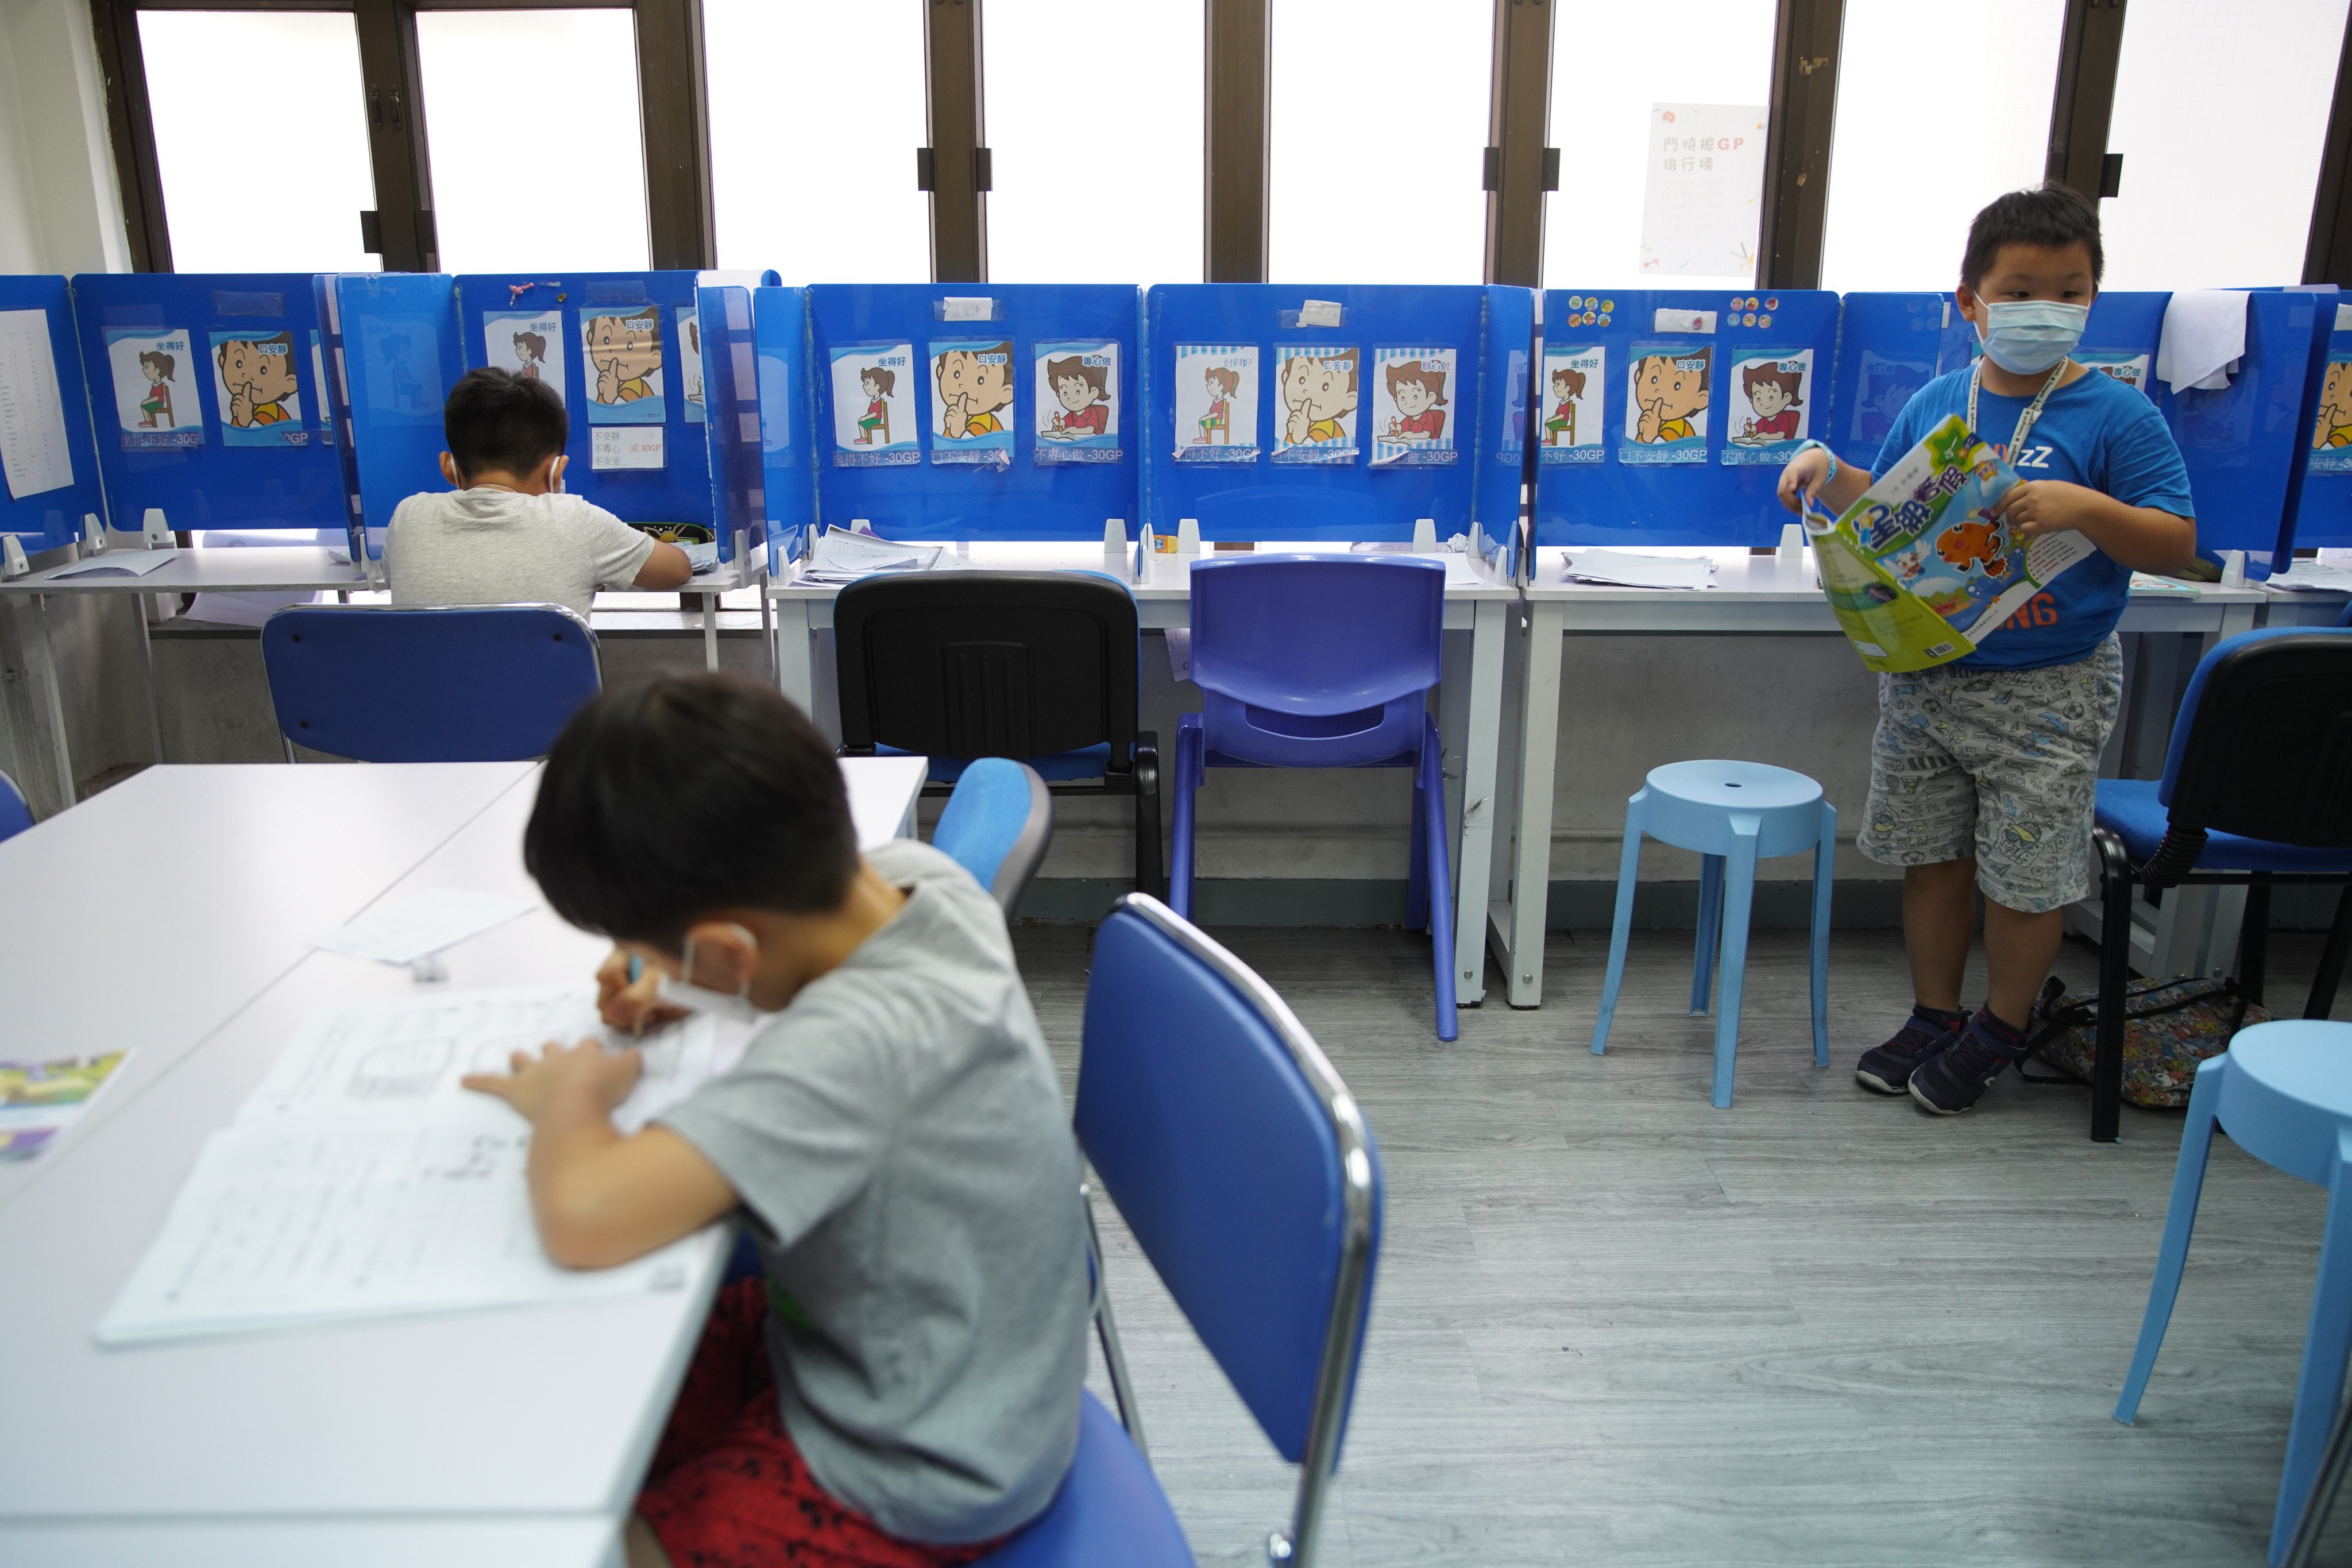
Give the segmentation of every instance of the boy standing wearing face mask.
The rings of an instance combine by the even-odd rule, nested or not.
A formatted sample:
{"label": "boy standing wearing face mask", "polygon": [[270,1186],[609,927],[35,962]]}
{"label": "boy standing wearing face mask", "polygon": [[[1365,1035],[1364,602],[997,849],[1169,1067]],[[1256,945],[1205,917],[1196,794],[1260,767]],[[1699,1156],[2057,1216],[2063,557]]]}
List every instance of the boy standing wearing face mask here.
{"label": "boy standing wearing face mask", "polygon": [[[1928,382],[1894,420],[1877,462],[1884,470],[1948,416],[1958,415],[2020,474],[1997,510],[2001,526],[2019,539],[2077,531],[2097,549],[2054,579],[1969,657],[1928,670],[1882,676],[1869,803],[1857,847],[1873,860],[1904,867],[1905,937],[1916,994],[1911,1017],[1856,1066],[1860,1083],[1943,1115],[1967,1110],[2024,1050],[2024,1026],[2062,942],[2064,906],[2088,896],[2096,763],[2121,706],[2122,666],[2116,630],[2133,571],[2179,572],[2195,555],[2193,505],[2180,453],[2147,396],[2070,359],[2095,296],[2104,261],[2095,207],[2073,191],[2054,185],[2001,195],[1972,220],[1956,299],[1984,348],[1974,365]],[[1862,497],[1873,479],[1810,442],[1785,468],[1778,493],[1793,511],[1810,496],[1835,513]],[[1982,889],[1989,992],[1973,1015],[1961,1007],[1960,987]]]}

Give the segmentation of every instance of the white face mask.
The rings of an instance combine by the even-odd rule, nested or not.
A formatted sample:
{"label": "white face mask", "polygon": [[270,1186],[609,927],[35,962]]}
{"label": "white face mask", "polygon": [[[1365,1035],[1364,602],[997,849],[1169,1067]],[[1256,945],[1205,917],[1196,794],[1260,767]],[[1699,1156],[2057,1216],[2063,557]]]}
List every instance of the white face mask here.
{"label": "white face mask", "polygon": [[2072,353],[2083,335],[2090,308],[2053,300],[1985,302],[1986,321],[1979,330],[1985,355],[2001,369],[2014,374],[2040,374],[2053,369]]}
{"label": "white face mask", "polygon": [[[755,1025],[768,1016],[749,1000],[751,983],[748,973],[738,992],[731,993],[717,990],[664,973],[657,980],[656,994],[663,1002],[689,1010]],[[694,941],[688,936],[681,966],[688,977],[696,973]],[[738,926],[735,930],[756,950],[756,939]]]}

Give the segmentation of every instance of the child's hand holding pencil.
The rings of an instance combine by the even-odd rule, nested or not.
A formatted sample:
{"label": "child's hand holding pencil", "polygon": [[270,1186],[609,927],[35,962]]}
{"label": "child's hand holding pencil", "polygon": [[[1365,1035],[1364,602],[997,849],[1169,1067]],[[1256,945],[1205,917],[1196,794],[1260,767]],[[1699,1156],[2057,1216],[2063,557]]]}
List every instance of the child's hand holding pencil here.
{"label": "child's hand holding pencil", "polygon": [[625,1028],[641,1036],[648,1026],[658,1026],[687,1016],[684,1010],[658,1001],[658,972],[641,958],[615,947],[596,971],[599,1012],[605,1024],[616,1028]]}

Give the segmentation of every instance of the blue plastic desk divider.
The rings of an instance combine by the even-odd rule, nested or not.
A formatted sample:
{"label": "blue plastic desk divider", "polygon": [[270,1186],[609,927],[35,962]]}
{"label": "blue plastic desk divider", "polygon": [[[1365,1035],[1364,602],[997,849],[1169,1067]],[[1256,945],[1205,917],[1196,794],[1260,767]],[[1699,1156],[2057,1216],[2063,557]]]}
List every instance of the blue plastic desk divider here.
{"label": "blue plastic desk divider", "polygon": [[817,477],[826,455],[815,410],[815,378],[809,373],[808,289],[766,285],[753,292],[752,310],[758,363],[757,395],[761,419],[762,465],[771,533],[771,572],[806,552],[810,530],[817,519]]}
{"label": "blue plastic desk divider", "polygon": [[[0,481],[0,533],[16,535],[28,557],[83,539],[89,518],[101,523],[108,514],[92,433],[90,405],[76,330],[71,294],[66,278],[56,275],[0,276],[0,392],[16,404],[10,416],[24,422],[27,445],[19,460],[24,466]],[[18,312],[38,312],[38,321]]]}
{"label": "blue plastic desk divider", "polygon": [[[2271,349],[2271,322],[2284,321],[2278,374],[2304,327],[2310,334],[2301,399],[2293,426],[2293,462],[2284,489],[2282,520],[2266,560],[2252,552],[2257,548],[2225,542],[2218,548],[2249,548],[2248,576],[2254,579],[2289,569],[2295,547],[2339,547],[2352,543],[2352,447],[2328,445],[2352,415],[2352,318],[2335,286],[2321,284],[2254,291],[2250,301],[2248,370],[2258,349]],[[2283,384],[2267,405],[2262,421],[2267,427],[2284,413]],[[2200,516],[2200,553],[2214,549],[2207,541]],[[2301,317],[2305,304],[2312,310],[2307,323]],[[2263,301],[2271,293],[2283,297],[2274,303]]]}
{"label": "blue plastic desk divider", "polygon": [[1885,434],[1909,397],[1937,375],[1969,365],[1977,334],[1946,292],[1853,292],[1843,297],[1836,369],[1832,381],[1825,430],[1815,432],[1843,462],[1868,471],[1876,468]]}
{"label": "blue plastic desk divider", "polygon": [[807,447],[814,470],[816,520],[820,526],[846,528],[862,520],[879,536],[896,540],[1100,540],[1108,519],[1122,519],[1133,533],[1139,517],[1138,445],[1143,429],[1137,289],[1127,285],[814,285],[807,289],[805,366],[813,414]]}
{"label": "blue plastic desk divider", "polygon": [[338,274],[330,279],[343,349],[339,393],[346,393],[352,440],[346,446],[352,486],[359,495],[371,557],[381,558],[381,534],[400,501],[415,493],[447,489],[437,462],[444,447],[442,409],[449,388],[463,369],[455,299],[455,279],[446,274]]}
{"label": "blue plastic desk divider", "polygon": [[1836,409],[1828,391],[1838,353],[1839,300],[1828,291],[1550,290],[1544,295],[1543,363],[1538,378],[1537,538],[1540,544],[1771,545],[1790,518],[1774,495],[1781,470],[1800,442],[1834,426]]}
{"label": "blue plastic desk divider", "polygon": [[72,284],[82,357],[89,380],[92,436],[115,527],[138,531],[149,509],[160,509],[171,530],[348,528],[348,501],[320,384],[323,361],[313,277],[309,274],[79,274]]}
{"label": "blue plastic desk divider", "polygon": [[1155,285],[1145,296],[1144,517],[1156,534],[1175,534],[1185,518],[1196,519],[1203,541],[1410,541],[1418,519],[1433,519],[1439,540],[1479,531],[1507,552],[1516,537],[1527,440],[1526,387],[1533,340],[1534,291],[1507,286]]}
{"label": "blue plastic desk divider", "polygon": [[[713,519],[730,552],[740,531],[755,550],[765,549],[772,573],[787,558],[793,537],[803,532],[814,510],[806,463],[808,418],[799,390],[805,385],[797,367],[803,347],[804,289],[728,285],[699,287],[698,306],[706,390]],[[772,353],[762,328],[771,321],[782,323]]]}
{"label": "blue plastic desk divider", "polygon": [[318,274],[312,279],[314,304],[320,321],[321,404],[328,428],[324,435],[334,447],[344,494],[346,546],[352,561],[363,563],[369,560],[369,542],[352,445],[352,423],[345,348],[333,274]]}

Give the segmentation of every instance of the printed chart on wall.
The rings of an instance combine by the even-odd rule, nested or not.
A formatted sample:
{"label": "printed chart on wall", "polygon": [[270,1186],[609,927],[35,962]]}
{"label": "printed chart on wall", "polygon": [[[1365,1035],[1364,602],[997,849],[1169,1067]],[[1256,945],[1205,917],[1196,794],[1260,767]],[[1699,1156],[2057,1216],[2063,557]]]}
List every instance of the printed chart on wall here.
{"label": "printed chart on wall", "polygon": [[693,306],[676,307],[682,398],[684,402],[684,416],[690,423],[704,423],[707,412],[698,315]]}
{"label": "printed chart on wall", "polygon": [[64,405],[45,310],[0,310],[0,462],[12,500],[22,501],[33,495],[69,486],[73,481]]}
{"label": "printed chart on wall", "polygon": [[1601,345],[1547,347],[1544,351],[1544,409],[1538,458],[1542,464],[1591,464],[1602,461],[1605,447],[1602,409],[1606,383],[1606,350]]}
{"label": "printed chart on wall", "polygon": [[1453,422],[1456,351],[1451,348],[1403,347],[1375,349],[1373,377],[1373,467],[1446,465],[1456,460]]}
{"label": "printed chart on wall", "polygon": [[2135,353],[2126,350],[2078,350],[2071,357],[2090,369],[2105,374],[2144,395],[2147,394],[2151,356],[2146,353]]}
{"label": "printed chart on wall", "polygon": [[908,342],[836,346],[831,349],[831,385],[835,442],[835,465],[842,467],[887,466],[919,462],[914,347]]}
{"label": "printed chart on wall", "polygon": [[2311,443],[2308,470],[2319,473],[2352,473],[2352,350],[2332,350],[2328,358]]}
{"label": "printed chart on wall", "polygon": [[1649,147],[1640,256],[1641,273],[1650,287],[1672,287],[1678,278],[1753,278],[1759,235],[1767,112],[1762,107],[1692,104],[1653,104],[1648,114]]}
{"label": "printed chart on wall", "polygon": [[1174,352],[1174,459],[1190,462],[1251,462],[1257,458],[1259,351],[1256,346],[1178,343]]}
{"label": "printed chart on wall", "polygon": [[662,314],[658,307],[650,305],[626,310],[582,311],[581,327],[592,434],[592,468],[600,469],[658,468],[665,465],[664,432],[666,382]]}
{"label": "printed chart on wall", "polygon": [[302,446],[310,439],[300,411],[297,363],[290,333],[258,334],[235,331],[215,331],[210,333],[216,407],[225,446]]}
{"label": "printed chart on wall", "polygon": [[566,361],[562,315],[559,310],[533,312],[486,312],[483,318],[485,363],[549,385],[562,400],[566,390]]}
{"label": "printed chart on wall", "polygon": [[1115,341],[1093,340],[1042,342],[1034,345],[1036,444],[1033,459],[1041,464],[1118,461],[1121,455],[1118,397],[1118,345]]}
{"label": "printed chart on wall", "polygon": [[121,445],[126,449],[198,447],[204,444],[201,407],[189,332],[183,329],[108,329],[106,335]]}
{"label": "printed chart on wall", "polygon": [[367,370],[368,410],[371,416],[410,425],[440,425],[442,415],[436,329],[431,321],[369,318],[361,321],[361,353]]}
{"label": "printed chart on wall", "polygon": [[1678,342],[1635,343],[1630,350],[1629,385],[1621,461],[1633,465],[1704,463],[1706,454],[1713,347]]}
{"label": "printed chart on wall", "polygon": [[1914,394],[1936,375],[1933,362],[1896,359],[1864,349],[1861,353],[1856,380],[1854,410],[1847,438],[1854,442],[1884,442],[1896,417]]}
{"label": "printed chart on wall", "polygon": [[934,464],[1009,466],[1012,456],[1015,381],[1012,342],[999,337],[935,341],[928,345],[929,364],[932,458]]}
{"label": "printed chart on wall", "polygon": [[1360,351],[1356,346],[1292,345],[1280,348],[1277,378],[1277,435],[1272,460],[1289,463],[1349,463],[1357,455],[1357,415],[1360,404]]}
{"label": "printed chart on wall", "polygon": [[1815,389],[1812,347],[1744,351],[1730,362],[1725,382],[1729,406],[1721,461],[1727,466],[1784,466],[1810,433],[1810,414]]}

